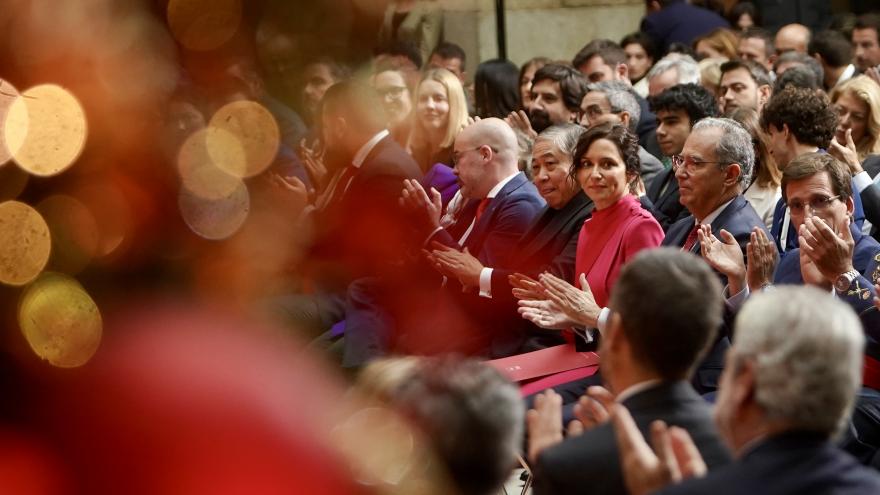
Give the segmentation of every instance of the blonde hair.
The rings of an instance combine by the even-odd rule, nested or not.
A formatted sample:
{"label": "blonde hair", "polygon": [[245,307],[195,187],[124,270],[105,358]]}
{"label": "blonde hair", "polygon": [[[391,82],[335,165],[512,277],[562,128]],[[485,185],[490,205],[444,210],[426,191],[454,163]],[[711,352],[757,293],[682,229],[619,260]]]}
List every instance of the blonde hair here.
{"label": "blonde hair", "polygon": [[738,57],[737,51],[739,39],[735,32],[725,28],[718,28],[694,40],[692,46],[695,50],[699,42],[706,41],[711,48],[727,57],[729,59],[734,59]]}
{"label": "blonde hair", "polygon": [[864,102],[868,109],[866,134],[856,145],[859,161],[864,160],[868,155],[880,153],[880,87],[867,76],[861,74],[838,85],[831,91],[831,100],[833,104],[839,97],[845,93]]}
{"label": "blonde hair", "polygon": [[[438,82],[446,89],[449,106],[448,120],[444,137],[439,144],[439,148],[447,148],[452,146],[456,137],[467,123],[468,113],[467,103],[464,90],[459,79],[452,73],[445,69],[440,68],[427,70],[418,85],[415,92],[415,103],[418,104],[419,94],[422,85],[425,81],[432,80]],[[428,141],[421,123],[417,117],[410,140],[410,150],[423,149],[428,146]],[[429,157],[436,150],[432,150],[428,153]]]}

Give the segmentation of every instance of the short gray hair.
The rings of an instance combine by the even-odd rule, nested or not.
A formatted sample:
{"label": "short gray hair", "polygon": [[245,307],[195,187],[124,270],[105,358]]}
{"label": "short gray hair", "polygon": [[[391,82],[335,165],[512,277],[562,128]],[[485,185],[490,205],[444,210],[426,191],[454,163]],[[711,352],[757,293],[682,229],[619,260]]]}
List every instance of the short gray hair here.
{"label": "short gray hair", "polygon": [[717,159],[723,167],[733,163],[739,164],[741,169],[739,180],[741,190],[744,191],[751,183],[755,160],[754,148],[750,134],[740,123],[728,118],[704,118],[694,125],[692,133],[703,130],[716,128],[721,129],[722,134],[715,147]]}
{"label": "short gray hair", "polygon": [[681,54],[669,54],[656,63],[645,76],[649,81],[654,77],[673,69],[677,71],[677,84],[686,84],[691,83],[696,84],[700,84],[700,71],[699,66],[693,58],[687,55]]}
{"label": "short gray hair", "polygon": [[817,288],[788,286],[765,292],[750,299],[739,314],[736,324],[736,339],[730,351],[732,359],[728,366],[741,366],[744,360],[752,362],[755,368],[755,399],[770,419],[788,423],[794,428],[811,430],[831,436],[840,432],[849,417],[855,395],[861,384],[863,352],[865,341],[860,321],[849,306]]}
{"label": "short gray hair", "polygon": [[546,129],[535,138],[535,142],[542,141],[547,141],[551,143],[564,154],[572,158],[577,144],[580,137],[587,129],[579,125],[571,123],[564,123],[551,126]]}
{"label": "short gray hair", "polygon": [[641,110],[632,87],[624,82],[623,81],[604,81],[593,83],[587,86],[587,92],[599,92],[604,93],[613,113],[627,112],[630,116],[629,129],[635,132],[641,117]]}

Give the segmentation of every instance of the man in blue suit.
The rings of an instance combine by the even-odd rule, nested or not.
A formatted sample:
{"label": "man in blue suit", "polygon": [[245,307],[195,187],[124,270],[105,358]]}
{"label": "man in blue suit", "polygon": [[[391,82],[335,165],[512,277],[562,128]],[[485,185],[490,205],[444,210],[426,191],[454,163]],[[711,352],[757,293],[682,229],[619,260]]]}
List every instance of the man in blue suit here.
{"label": "man in blue suit", "polygon": [[690,47],[694,39],[715,29],[729,27],[729,23],[722,17],[715,12],[695,6],[684,0],[646,0],[647,14],[642,20],[640,30],[651,36],[661,47],[661,52],[666,52],[672,43],[682,43]]}

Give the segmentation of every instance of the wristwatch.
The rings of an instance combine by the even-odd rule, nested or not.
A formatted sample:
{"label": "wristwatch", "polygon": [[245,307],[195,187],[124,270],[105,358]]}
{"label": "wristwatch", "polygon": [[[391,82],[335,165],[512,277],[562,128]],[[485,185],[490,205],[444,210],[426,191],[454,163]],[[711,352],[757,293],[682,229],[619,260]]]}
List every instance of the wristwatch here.
{"label": "wristwatch", "polygon": [[845,293],[849,288],[853,281],[859,276],[859,272],[855,268],[842,274],[837,277],[834,283],[834,287],[837,292],[841,293]]}

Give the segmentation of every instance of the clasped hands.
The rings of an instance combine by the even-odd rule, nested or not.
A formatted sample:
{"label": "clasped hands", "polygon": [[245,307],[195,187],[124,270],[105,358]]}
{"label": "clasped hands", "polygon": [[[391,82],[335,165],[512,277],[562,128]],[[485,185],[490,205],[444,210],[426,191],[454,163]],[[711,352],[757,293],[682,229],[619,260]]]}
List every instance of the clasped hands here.
{"label": "clasped hands", "polygon": [[535,280],[525,275],[516,273],[508,278],[513,290],[513,294],[519,301],[519,312],[522,317],[543,328],[550,329],[563,329],[575,326],[595,328],[601,308],[597,304],[584,274],[580,275],[581,290],[549,273],[543,273]]}

